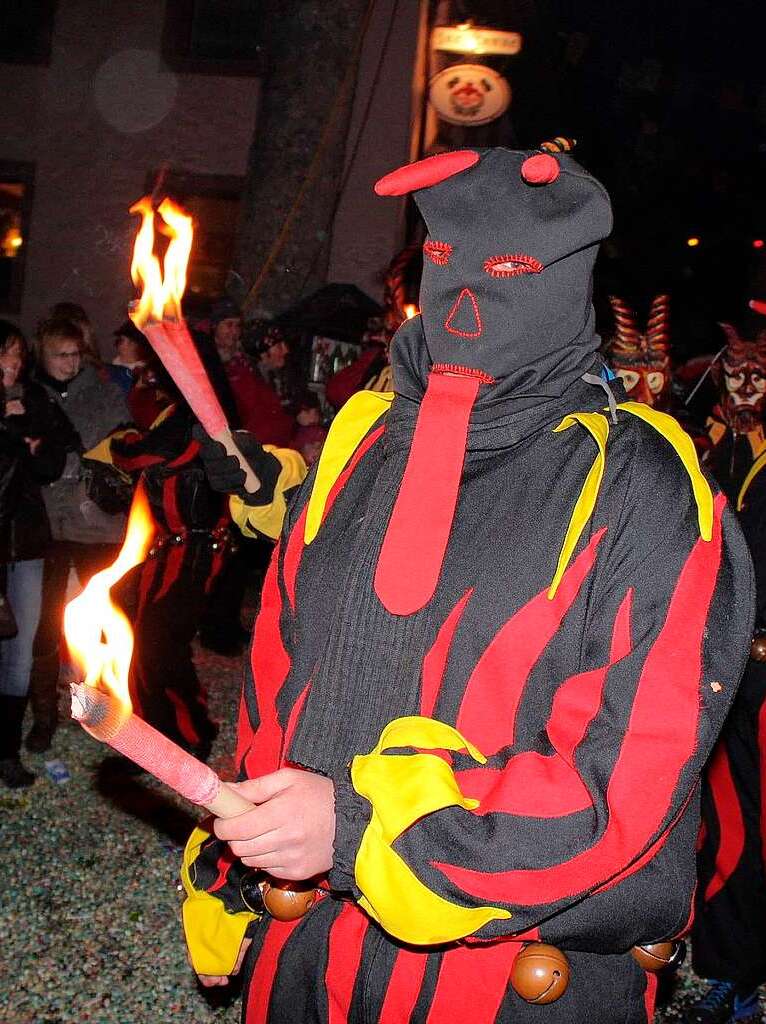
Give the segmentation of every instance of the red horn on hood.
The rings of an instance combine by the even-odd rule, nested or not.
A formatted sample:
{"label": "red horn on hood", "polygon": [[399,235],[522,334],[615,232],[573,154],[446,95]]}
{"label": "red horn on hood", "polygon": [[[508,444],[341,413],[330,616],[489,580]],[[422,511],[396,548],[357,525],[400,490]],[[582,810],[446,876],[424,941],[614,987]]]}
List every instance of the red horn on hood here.
{"label": "red horn on hood", "polygon": [[527,158],[521,166],[521,175],[526,184],[547,184],[556,180],[560,173],[560,167],[556,158],[549,153],[538,153]]}
{"label": "red horn on hood", "polygon": [[434,185],[465,170],[478,162],[480,157],[477,152],[469,150],[460,150],[436,155],[399,168],[387,174],[376,182],[374,188],[375,193],[380,196],[398,196]]}

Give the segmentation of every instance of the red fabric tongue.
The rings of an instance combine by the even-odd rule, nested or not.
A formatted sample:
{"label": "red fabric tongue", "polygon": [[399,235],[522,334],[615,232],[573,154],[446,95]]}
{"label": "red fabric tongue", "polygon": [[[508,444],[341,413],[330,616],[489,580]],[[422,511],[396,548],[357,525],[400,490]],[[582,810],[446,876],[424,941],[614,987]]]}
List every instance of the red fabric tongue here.
{"label": "red fabric tongue", "polygon": [[408,615],[418,611],[432,598],[437,585],[452,525],[465,456],[469,418],[483,375],[449,376],[432,370],[419,412],[409,457],[380,553],[374,581],[375,591],[383,605],[391,614]]}

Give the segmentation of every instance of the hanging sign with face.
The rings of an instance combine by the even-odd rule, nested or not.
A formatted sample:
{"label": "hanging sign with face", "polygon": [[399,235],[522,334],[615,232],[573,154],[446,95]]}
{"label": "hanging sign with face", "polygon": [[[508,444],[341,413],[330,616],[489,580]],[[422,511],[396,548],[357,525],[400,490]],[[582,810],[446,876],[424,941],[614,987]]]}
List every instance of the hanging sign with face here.
{"label": "hanging sign with face", "polygon": [[439,117],[447,123],[466,126],[478,126],[486,124],[500,117],[509,107],[511,100],[511,88],[507,80],[492,68],[479,64],[461,64],[448,67],[433,77],[429,87],[429,99]]}

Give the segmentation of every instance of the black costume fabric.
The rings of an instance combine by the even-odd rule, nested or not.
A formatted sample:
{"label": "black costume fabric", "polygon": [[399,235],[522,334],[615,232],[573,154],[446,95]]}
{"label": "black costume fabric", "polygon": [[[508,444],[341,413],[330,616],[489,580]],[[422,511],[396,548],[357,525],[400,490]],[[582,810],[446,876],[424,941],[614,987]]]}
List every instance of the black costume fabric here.
{"label": "black costume fabric", "polygon": [[[733,982],[741,993],[749,993],[766,981],[766,815],[764,809],[764,784],[766,780],[766,663],[749,659],[736,699],[706,772],[702,792],[703,830],[698,857],[699,882],[692,940],[693,967],[700,976]],[[741,504],[739,517],[755,568],[757,605],[756,630],[766,630],[766,474],[758,471],[741,494],[749,471],[757,465],[750,438],[727,429],[708,453],[706,461],[734,506]]]}
{"label": "black costume fabric", "polygon": [[201,622],[208,592],[226,561],[231,543],[225,499],[209,487],[198,456],[199,444],[191,437],[193,418],[185,405],[179,405],[145,435],[132,431],[110,443],[115,466],[143,482],[158,530],[147,559],[136,572],[135,646],[129,681],[131,697],[137,714],[179,744],[206,760],[217,730],[208,713],[206,694],[194,667],[191,644]]}
{"label": "black costume fabric", "polygon": [[[642,422],[644,406],[609,407],[626,396],[601,383],[589,282],[598,241],[610,230],[610,206],[603,188],[569,157],[561,157],[555,182],[527,185],[521,167],[532,154],[491,149],[456,176],[440,177],[439,157],[420,174],[415,198],[428,224],[420,316],[402,325],[391,349],[396,396],[387,415],[372,423],[328,492],[315,536],[316,497],[358,395],[336,419],[321,460],[292,503],[264,588],[240,716],[238,763],[243,779],[292,763],[330,776],[335,783],[337,830],[328,897],[292,925],[264,919],[252,925],[244,1022],[322,1021],[445,1024],[463,1016],[479,1024],[645,1021],[651,1018],[654,986],[627,951],[634,944],[678,935],[687,928],[694,885],[699,776],[733,698],[749,641],[752,612],[751,568],[741,533],[721,494],[714,496],[669,420]],[[508,983],[521,942],[536,938],[561,946],[572,962],[572,982],[560,1000],[544,1007],[526,1005]],[[229,917],[245,910],[238,892],[242,869],[224,843],[203,840],[190,871],[194,889],[220,903]]]}

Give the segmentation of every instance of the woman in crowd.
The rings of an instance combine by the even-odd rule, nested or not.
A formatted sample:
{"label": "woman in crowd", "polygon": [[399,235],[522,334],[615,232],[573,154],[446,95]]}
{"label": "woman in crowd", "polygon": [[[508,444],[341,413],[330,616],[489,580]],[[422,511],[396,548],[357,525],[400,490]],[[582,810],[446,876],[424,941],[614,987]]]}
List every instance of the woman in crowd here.
{"label": "woman in crowd", "polygon": [[43,609],[35,646],[30,692],[34,723],[25,743],[29,750],[40,752],[49,749],[58,719],[57,687],[60,663],[59,650],[63,610],[70,568],[74,568],[81,585],[113,559],[124,532],[125,515],[106,511],[93,499],[93,471],[82,456],[131,419],[123,392],[117,385],[107,380],[86,360],[84,338],[80,327],[68,320],[50,319],[38,328],[36,378],[49,398],[62,412],[67,423],[67,455],[64,470],[59,479],[42,490],[53,538],[45,559]]}
{"label": "woman in crowd", "polygon": [[6,566],[6,593],[18,627],[17,636],[0,642],[0,779],[11,788],[29,786],[35,776],[24,768],[20,758],[21,735],[33,657],[33,644],[40,617],[44,558],[50,539],[49,523],[41,494],[41,485],[50,483],[60,476],[66,460],[65,439],[68,429],[65,417],[49,399],[41,386],[24,376],[29,352],[20,330],[7,321],[0,321],[0,368],[5,396],[2,426],[3,501],[2,559]]}

